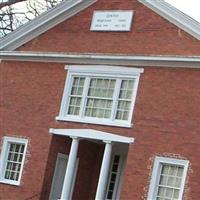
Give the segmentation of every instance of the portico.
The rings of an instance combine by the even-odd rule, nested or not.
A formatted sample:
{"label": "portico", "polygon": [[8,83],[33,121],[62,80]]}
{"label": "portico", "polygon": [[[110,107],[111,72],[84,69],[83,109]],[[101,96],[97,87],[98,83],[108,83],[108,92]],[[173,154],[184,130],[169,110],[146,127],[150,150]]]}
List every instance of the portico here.
{"label": "portico", "polygon": [[132,138],[104,132],[91,129],[50,129],[49,132],[55,135],[57,135],[69,137],[72,139],[68,160],[66,171],[64,179],[62,191],[61,195],[61,199],[69,199],[72,197],[70,196],[73,183],[73,177],[75,172],[75,168],[77,156],[80,140],[88,140],[96,142],[101,142],[105,144],[104,152],[98,182],[96,193],[95,200],[98,200],[105,199],[107,183],[111,161],[111,158],[113,146],[114,143],[120,143],[127,144],[127,145],[134,142],[134,139]]}

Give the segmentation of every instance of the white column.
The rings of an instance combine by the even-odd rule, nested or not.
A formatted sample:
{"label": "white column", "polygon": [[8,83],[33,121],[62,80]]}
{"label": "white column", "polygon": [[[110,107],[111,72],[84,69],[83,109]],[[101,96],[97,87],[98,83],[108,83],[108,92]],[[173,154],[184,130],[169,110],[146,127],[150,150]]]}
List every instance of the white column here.
{"label": "white column", "polygon": [[76,162],[78,150],[79,142],[79,138],[75,137],[72,137],[72,142],[70,150],[70,152],[68,160],[66,172],[63,185],[61,197],[62,200],[69,200],[70,198],[70,194],[72,186],[73,178]]}
{"label": "white column", "polygon": [[106,189],[108,176],[109,174],[109,170],[111,157],[112,149],[112,143],[109,141],[103,141],[106,143],[103,157],[100,173],[97,189],[96,194],[95,200],[104,200],[105,198]]}

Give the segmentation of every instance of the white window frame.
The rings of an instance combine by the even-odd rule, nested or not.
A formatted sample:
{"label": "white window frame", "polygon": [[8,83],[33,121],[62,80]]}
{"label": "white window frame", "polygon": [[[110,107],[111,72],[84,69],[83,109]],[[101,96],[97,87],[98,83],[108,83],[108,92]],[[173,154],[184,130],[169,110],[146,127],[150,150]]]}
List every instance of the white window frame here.
{"label": "white window frame", "polygon": [[[77,122],[88,123],[97,124],[108,125],[124,127],[131,127],[132,125],[131,123],[136,97],[138,86],[140,75],[145,70],[142,68],[122,67],[110,66],[98,65],[100,66],[94,65],[87,66],[81,65],[75,65],[73,66],[66,66],[65,69],[68,70],[67,76],[66,80],[60,109],[59,116],[56,117],[56,120],[67,121]],[[67,115],[67,110],[69,102],[69,96],[72,85],[72,77],[74,76],[89,77],[96,77],[120,79],[135,79],[133,93],[132,97],[131,108],[128,119],[127,121],[123,120],[111,119],[104,119],[92,117]],[[115,91],[115,93],[113,99],[117,98],[117,95]],[[119,87],[118,85],[117,91],[121,89]],[[113,113],[113,108],[112,111]]]}
{"label": "white window frame", "polygon": [[188,167],[189,165],[189,161],[187,160],[185,160],[170,158],[156,156],[154,162],[154,164],[151,177],[150,185],[148,195],[148,200],[155,200],[156,198],[157,193],[157,189],[158,183],[160,179],[160,173],[162,165],[163,164],[169,164],[173,165],[182,166],[183,168],[183,174],[180,191],[179,198],[179,200],[182,200],[182,198],[184,190],[185,182],[187,174]]}
{"label": "white window frame", "polygon": [[124,156],[120,154],[115,154],[117,153],[113,154],[112,158],[112,162],[111,163],[109,175],[108,182],[107,186],[106,195],[107,196],[109,188],[110,181],[112,172],[112,168],[115,155],[119,155],[120,156],[120,160],[119,162],[117,176],[115,182],[114,190],[113,191],[113,195],[112,199],[119,199],[118,195],[118,191],[120,183],[121,176],[124,163]]}
{"label": "white window frame", "polygon": [[[9,137],[5,136],[4,138],[3,136],[3,144],[0,159],[0,183],[2,183],[14,185],[19,186],[20,184],[22,173],[24,165],[26,153],[28,141],[27,139],[21,138]],[[21,144],[25,145],[24,148],[23,159],[22,157],[21,167],[19,175],[18,181],[11,180],[7,179],[4,178],[5,174],[7,160],[9,148],[9,143]]]}
{"label": "white window frame", "polygon": [[120,144],[121,143],[114,145],[112,151],[112,155],[110,164],[109,173],[107,181],[107,184],[105,194],[105,199],[107,196],[110,180],[110,176],[111,176],[113,160],[115,155],[119,155],[120,157],[119,169],[117,173],[117,178],[116,178],[114,190],[112,199],[116,200],[120,200],[120,196],[122,188],[123,180],[124,175],[125,171],[126,164],[128,151],[129,146],[128,145]]}

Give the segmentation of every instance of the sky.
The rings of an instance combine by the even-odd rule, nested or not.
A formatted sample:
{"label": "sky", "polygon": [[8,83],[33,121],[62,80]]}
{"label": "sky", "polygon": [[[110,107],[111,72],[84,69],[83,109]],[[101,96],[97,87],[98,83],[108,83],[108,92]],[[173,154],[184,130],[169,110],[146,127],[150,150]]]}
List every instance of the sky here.
{"label": "sky", "polygon": [[164,0],[169,3],[183,12],[193,18],[197,21],[200,22],[200,0]]}

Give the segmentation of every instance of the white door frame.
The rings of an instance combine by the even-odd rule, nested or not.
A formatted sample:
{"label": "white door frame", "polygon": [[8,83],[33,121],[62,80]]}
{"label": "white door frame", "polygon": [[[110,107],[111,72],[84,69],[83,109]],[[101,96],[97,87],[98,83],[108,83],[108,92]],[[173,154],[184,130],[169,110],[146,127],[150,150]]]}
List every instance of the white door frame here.
{"label": "white door frame", "polygon": [[[56,171],[58,170],[58,166],[59,158],[67,159],[67,161],[69,156],[66,154],[58,153],[57,155],[56,164],[54,169],[54,173],[52,181],[50,193],[49,198],[49,200],[54,200],[56,199],[52,199],[53,193],[53,187],[56,182]],[[70,199],[72,199],[72,197],[74,189],[76,177],[78,169],[79,159],[80,158],[77,158],[75,171],[74,173],[72,185],[70,196]],[[63,177],[65,175],[64,173]]]}

